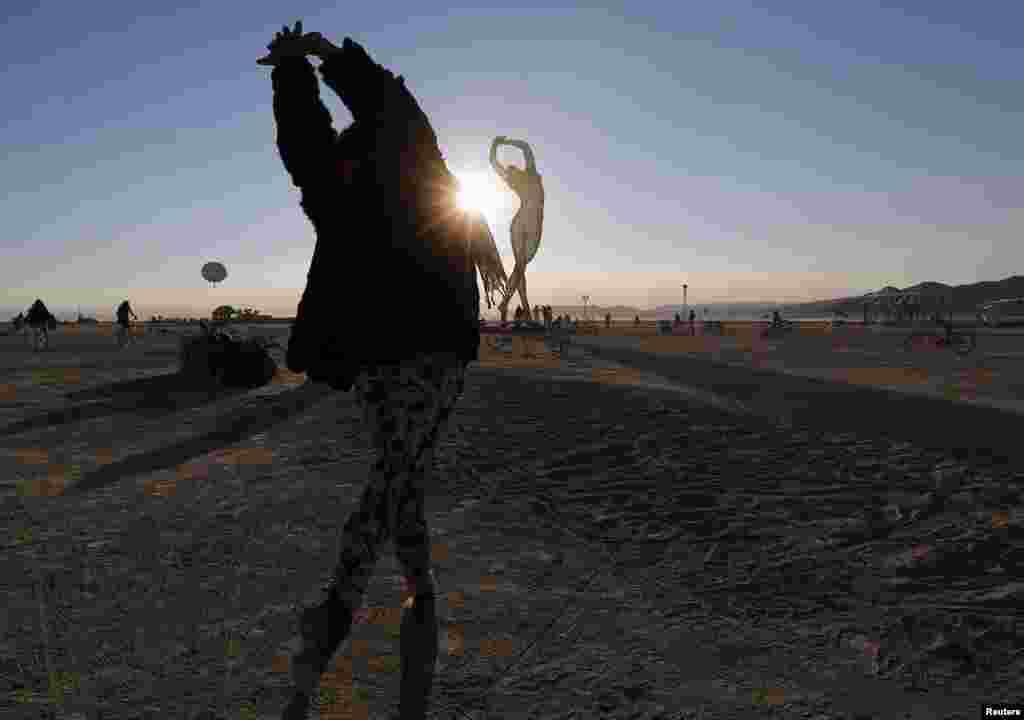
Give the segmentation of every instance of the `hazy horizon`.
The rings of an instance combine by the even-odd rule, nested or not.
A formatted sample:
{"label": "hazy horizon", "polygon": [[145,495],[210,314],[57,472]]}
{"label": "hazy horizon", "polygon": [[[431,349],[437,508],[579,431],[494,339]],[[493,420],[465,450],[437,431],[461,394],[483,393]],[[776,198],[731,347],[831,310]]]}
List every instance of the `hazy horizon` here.
{"label": "hazy horizon", "polygon": [[[261,4],[173,7],[142,1],[127,14],[111,5],[14,5],[0,31],[5,112],[0,207],[4,220],[0,305],[18,311],[40,296],[60,318],[77,311],[108,319],[119,301],[129,297],[139,316],[206,315],[217,305],[249,306],[278,317],[292,316],[304,287],[315,238],[276,150],[269,69],[254,64],[277,29],[298,19],[339,44],[347,33],[409,85],[434,124],[449,167],[460,176],[495,181],[486,161],[490,139],[502,133],[532,144],[547,193],[544,236],[527,274],[531,303],[578,306],[586,293],[594,305],[646,308],[682,303],[682,283],[688,283],[687,304],[700,307],[726,302],[788,303],[828,299],[930,280],[956,285],[1018,274],[1024,257],[1017,235],[1022,213],[1019,70],[1024,53],[1016,36],[1022,13],[1016,6],[922,5],[922,9],[795,2],[786,15],[740,0],[710,4],[630,4],[627,9],[525,7],[428,11],[410,3],[338,8],[304,1],[284,8]],[[517,206],[513,194],[499,187],[495,206],[485,208],[509,274],[513,268],[507,226]],[[339,130],[352,119],[334,94],[321,84],[321,95]],[[198,271],[210,259],[227,265],[228,279],[211,288]]]}
{"label": "hazy horizon", "polygon": [[[657,314],[670,314],[681,310],[681,303],[655,307],[610,306],[589,304],[592,314],[600,310],[602,315],[608,310],[618,310],[623,313],[627,312],[636,312],[643,316],[653,316]],[[727,309],[747,310],[753,313],[758,313],[764,308],[775,307],[778,303],[708,303],[696,305],[691,303],[688,307],[693,307],[699,314],[705,306],[718,313]],[[158,311],[146,312],[133,306],[140,321],[149,321],[152,316],[160,316],[165,319],[210,317],[210,312],[187,311],[183,307],[177,312],[162,313]],[[61,321],[77,319],[79,311],[79,307],[52,306],[48,304],[48,309]],[[81,307],[81,315],[108,322],[114,319],[114,307],[105,313],[99,308],[91,308]],[[8,307],[0,306],[0,322],[8,321],[20,312],[27,311],[27,307]],[[552,305],[556,311],[578,310],[582,314],[584,306],[580,304]],[[284,320],[294,317],[294,309],[289,313],[276,314],[269,313],[274,320]],[[484,317],[497,316],[497,309],[483,310]],[[510,313],[514,309],[517,303],[510,303]],[[241,306],[232,306],[239,310]]]}
{"label": "hazy horizon", "polygon": [[[699,319],[706,316],[710,319],[729,319],[740,321],[762,319],[774,309],[781,309],[787,318],[797,320],[810,320],[829,319],[833,316],[828,312],[799,311],[779,303],[719,303],[687,304],[678,303],[654,307],[605,306],[590,304],[587,308],[592,319],[601,320],[609,310],[616,321],[631,320],[638,314],[642,320],[671,319],[678,313],[686,317],[690,309],[694,309]],[[140,322],[149,322],[152,316],[160,316],[162,320],[210,318],[210,313],[191,312],[161,313],[136,310]],[[555,316],[568,313],[573,318],[584,318],[586,308],[581,304],[552,305]],[[59,321],[74,321],[78,316],[78,308],[48,307]],[[105,314],[101,311],[82,308],[81,312],[84,317],[90,317],[102,322],[113,322],[114,316],[113,308]],[[27,308],[7,308],[0,306],[0,323],[7,322]],[[492,321],[499,319],[497,309],[483,309],[482,318]],[[284,314],[272,314],[272,321],[285,322],[294,319],[294,312]],[[513,302],[510,306],[510,317],[517,304]],[[420,316],[429,316],[429,312],[421,311]],[[338,318],[344,323],[344,317]]]}

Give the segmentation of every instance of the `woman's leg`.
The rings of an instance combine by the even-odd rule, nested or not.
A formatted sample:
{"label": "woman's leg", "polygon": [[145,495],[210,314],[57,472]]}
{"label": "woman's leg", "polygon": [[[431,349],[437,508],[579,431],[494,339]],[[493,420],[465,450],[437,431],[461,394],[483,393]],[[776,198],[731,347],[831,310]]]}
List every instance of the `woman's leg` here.
{"label": "woman's leg", "polygon": [[463,386],[464,368],[451,356],[426,355],[410,362],[371,369],[358,376],[353,387],[376,450],[376,458],[358,510],[348,518],[341,533],[341,548],[333,582],[325,602],[302,612],[302,649],[293,661],[296,695],[283,718],[304,718],[314,689],[334,653],[349,634],[353,613],[360,607],[382,543],[392,536],[408,584],[413,588],[414,606],[403,615],[402,651],[403,707],[425,709],[437,656],[437,624],[432,595],[436,585],[430,569],[429,538],[424,513],[424,491],[432,461],[432,450]]}
{"label": "woman's leg", "polygon": [[436,608],[438,591],[436,579],[431,568],[429,532],[425,516],[425,489],[431,480],[434,455],[440,435],[447,429],[450,416],[464,388],[464,366],[453,357],[428,356],[419,374],[428,382],[426,401],[421,409],[413,411],[409,424],[422,428],[414,434],[418,454],[410,480],[398,492],[395,550],[405,578],[411,606],[405,606],[402,613],[400,646],[401,674],[400,718],[411,719],[425,718],[431,695],[439,649],[439,626]]}

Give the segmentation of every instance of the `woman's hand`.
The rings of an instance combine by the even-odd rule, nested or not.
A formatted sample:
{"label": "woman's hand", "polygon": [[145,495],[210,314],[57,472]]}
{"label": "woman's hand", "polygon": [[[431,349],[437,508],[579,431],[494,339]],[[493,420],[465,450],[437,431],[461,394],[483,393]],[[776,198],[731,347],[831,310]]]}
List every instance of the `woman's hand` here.
{"label": "woman's hand", "polygon": [[329,55],[340,51],[341,49],[325,38],[318,32],[311,32],[306,35],[307,41],[311,49],[308,54],[317,55],[322,61]]}
{"label": "woman's hand", "polygon": [[295,22],[294,30],[290,30],[288,26],[284,25],[281,32],[276,33],[274,39],[266,46],[271,53],[257,60],[258,65],[276,65],[281,58],[305,54],[304,48],[300,44],[302,37],[302,20]]}
{"label": "woman's hand", "polygon": [[281,58],[315,55],[323,59],[326,55],[339,50],[334,44],[325,39],[319,32],[303,33],[301,20],[296,22],[293,30],[289,30],[288,25],[283,26],[282,31],[276,34],[274,39],[267,47],[271,54],[257,60],[258,65],[277,65]]}

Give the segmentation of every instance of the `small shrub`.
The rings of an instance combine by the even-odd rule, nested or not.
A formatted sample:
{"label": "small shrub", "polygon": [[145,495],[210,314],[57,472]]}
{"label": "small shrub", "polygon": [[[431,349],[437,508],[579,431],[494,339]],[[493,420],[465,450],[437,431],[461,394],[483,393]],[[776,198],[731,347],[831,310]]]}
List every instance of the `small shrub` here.
{"label": "small shrub", "polygon": [[263,337],[243,338],[217,324],[208,324],[204,321],[198,334],[186,335],[180,341],[179,356],[180,372],[187,377],[200,382],[214,381],[226,387],[252,389],[262,386],[270,382],[276,372],[277,364],[267,351],[272,347],[281,347],[278,343],[271,342]]}

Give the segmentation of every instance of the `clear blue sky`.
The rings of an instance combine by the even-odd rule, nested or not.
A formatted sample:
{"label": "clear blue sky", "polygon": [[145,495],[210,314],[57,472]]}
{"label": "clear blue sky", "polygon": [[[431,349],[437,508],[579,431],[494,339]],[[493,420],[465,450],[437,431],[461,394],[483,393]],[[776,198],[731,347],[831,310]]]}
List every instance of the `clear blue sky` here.
{"label": "clear blue sky", "polygon": [[[269,69],[254,64],[277,29],[298,19],[338,43],[349,34],[407,82],[433,121],[450,167],[459,173],[485,169],[489,140],[499,134],[524,138],[534,146],[548,202],[542,246],[527,275],[532,303],[575,304],[588,292],[592,303],[649,306],[679,302],[684,281],[694,302],[812,299],[933,280],[955,284],[1024,273],[1024,247],[1019,239],[1023,203],[1021,3],[927,0],[896,8],[894,3],[797,1],[634,2],[602,9],[527,7],[423,9],[424,3],[210,2],[62,3],[6,1],[0,32],[0,77],[3,171],[0,175],[0,308],[23,309],[38,295],[56,312],[80,305],[104,319],[127,296],[142,317],[190,308],[204,313],[221,302],[292,315],[305,282],[315,238],[275,149]],[[516,206],[510,193],[491,216],[508,272],[513,267],[507,227]],[[198,272],[209,259],[226,263],[230,277],[214,289]],[[322,94],[341,129],[351,117],[327,88]]]}

